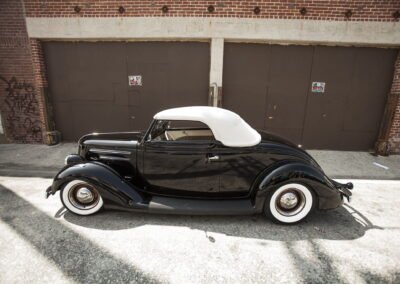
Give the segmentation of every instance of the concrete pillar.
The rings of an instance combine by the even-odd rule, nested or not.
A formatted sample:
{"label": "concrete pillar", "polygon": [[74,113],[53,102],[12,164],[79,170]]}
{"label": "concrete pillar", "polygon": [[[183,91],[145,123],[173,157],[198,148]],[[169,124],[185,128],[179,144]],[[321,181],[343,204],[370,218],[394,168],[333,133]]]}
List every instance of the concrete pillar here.
{"label": "concrete pillar", "polygon": [[210,80],[209,105],[217,107],[217,106],[221,106],[222,85],[223,67],[224,38],[211,38],[210,63]]}

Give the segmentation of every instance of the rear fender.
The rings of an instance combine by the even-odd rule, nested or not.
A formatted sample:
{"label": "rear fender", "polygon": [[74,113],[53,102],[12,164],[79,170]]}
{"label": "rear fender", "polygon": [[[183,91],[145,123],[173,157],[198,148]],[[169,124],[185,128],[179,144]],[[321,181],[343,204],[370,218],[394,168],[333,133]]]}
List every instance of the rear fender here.
{"label": "rear fender", "polygon": [[62,188],[65,184],[74,179],[79,179],[86,180],[95,184],[106,205],[109,204],[119,205],[124,207],[129,206],[130,208],[141,207],[144,201],[144,197],[139,193],[140,189],[124,180],[114,169],[104,164],[97,162],[87,162],[64,167],[56,176],[51,187],[50,194],[53,194]]}
{"label": "rear fender", "polygon": [[256,189],[256,206],[258,207],[263,206],[267,195],[271,190],[274,190],[284,183],[295,182],[306,185],[314,191],[318,199],[318,208],[325,209],[337,207],[340,202],[341,204],[341,194],[334,184],[320,169],[308,164],[297,162],[290,162],[282,165],[279,165],[266,173]]}

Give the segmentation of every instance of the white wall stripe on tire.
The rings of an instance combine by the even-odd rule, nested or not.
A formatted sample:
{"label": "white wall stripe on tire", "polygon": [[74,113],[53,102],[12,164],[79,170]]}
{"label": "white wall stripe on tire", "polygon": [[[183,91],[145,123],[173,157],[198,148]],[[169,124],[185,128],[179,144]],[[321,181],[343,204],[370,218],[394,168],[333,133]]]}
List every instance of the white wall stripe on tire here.
{"label": "white wall stripe on tire", "polygon": [[63,203],[68,210],[79,215],[89,215],[93,214],[97,212],[101,209],[103,205],[103,201],[100,195],[99,196],[99,200],[97,204],[92,208],[86,210],[84,209],[80,209],[74,206],[71,202],[69,198],[69,191],[73,189],[75,185],[79,184],[80,183],[87,183],[87,182],[80,180],[74,180],[70,182],[62,189],[62,191],[60,195],[61,198]]}
{"label": "white wall stripe on tire", "polygon": [[[313,206],[313,196],[310,190],[305,186],[300,184],[294,183],[290,183],[292,184],[287,184],[282,186],[275,191],[272,195],[269,204],[269,208],[271,213],[274,218],[283,223],[294,223],[299,221],[306,217],[311,210]],[[305,200],[305,204],[302,210],[295,215],[291,216],[286,216],[282,214],[277,210],[276,206],[277,198],[281,195],[279,194],[289,189],[294,189],[300,192],[304,195]]]}

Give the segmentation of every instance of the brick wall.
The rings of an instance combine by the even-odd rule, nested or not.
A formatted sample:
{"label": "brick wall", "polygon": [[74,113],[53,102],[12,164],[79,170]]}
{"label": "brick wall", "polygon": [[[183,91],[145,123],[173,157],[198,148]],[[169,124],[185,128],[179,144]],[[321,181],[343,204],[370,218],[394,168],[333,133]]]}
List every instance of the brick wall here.
{"label": "brick wall", "polygon": [[394,116],[393,122],[389,136],[389,140],[391,147],[391,152],[394,153],[400,153],[400,51],[395,64],[394,80],[393,78],[393,81],[391,91],[392,94],[396,94],[398,99],[397,101],[397,105],[396,110]]}
{"label": "brick wall", "polygon": [[[0,3],[0,104],[0,110],[5,134],[9,141],[13,142],[32,143],[38,143],[42,142],[42,133],[44,130],[44,116],[41,89],[35,77],[34,67],[37,62],[36,56],[34,55],[30,40],[27,35],[23,10],[23,5],[21,1],[11,0],[2,0]],[[38,45],[36,42],[35,46],[37,55]]]}
{"label": "brick wall", "polygon": [[[231,0],[225,1],[176,0],[158,1],[117,1],[103,0],[69,1],[57,0],[49,1],[25,0],[26,13],[28,17],[93,17],[144,16],[180,16],[211,17],[270,18],[293,19],[333,20],[338,21],[348,20],[355,21],[395,21],[393,13],[400,8],[400,0],[350,0],[270,0],[248,1]],[[214,11],[209,13],[208,6],[214,6]],[[161,11],[163,6],[168,6],[168,12]],[[301,8],[305,8],[305,16],[300,13]],[[124,8],[124,13],[119,12],[120,5]],[[255,7],[259,7],[259,14],[255,13]],[[345,15],[348,10],[351,10],[351,14]],[[79,7],[79,12],[75,11],[75,7]]]}

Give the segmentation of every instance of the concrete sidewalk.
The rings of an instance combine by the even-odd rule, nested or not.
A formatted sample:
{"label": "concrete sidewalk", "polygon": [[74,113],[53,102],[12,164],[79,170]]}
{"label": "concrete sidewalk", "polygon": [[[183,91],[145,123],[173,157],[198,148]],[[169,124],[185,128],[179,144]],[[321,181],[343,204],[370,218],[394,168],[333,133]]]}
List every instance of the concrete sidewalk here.
{"label": "concrete sidewalk", "polygon": [[[64,159],[66,155],[77,152],[77,143],[65,143],[53,146],[25,144],[0,144],[0,175],[6,176],[37,177],[53,177],[64,164]],[[374,156],[367,152],[332,151],[310,150],[309,152],[317,161],[328,175],[333,178],[378,179],[400,179],[400,155],[395,155],[387,157]]]}

